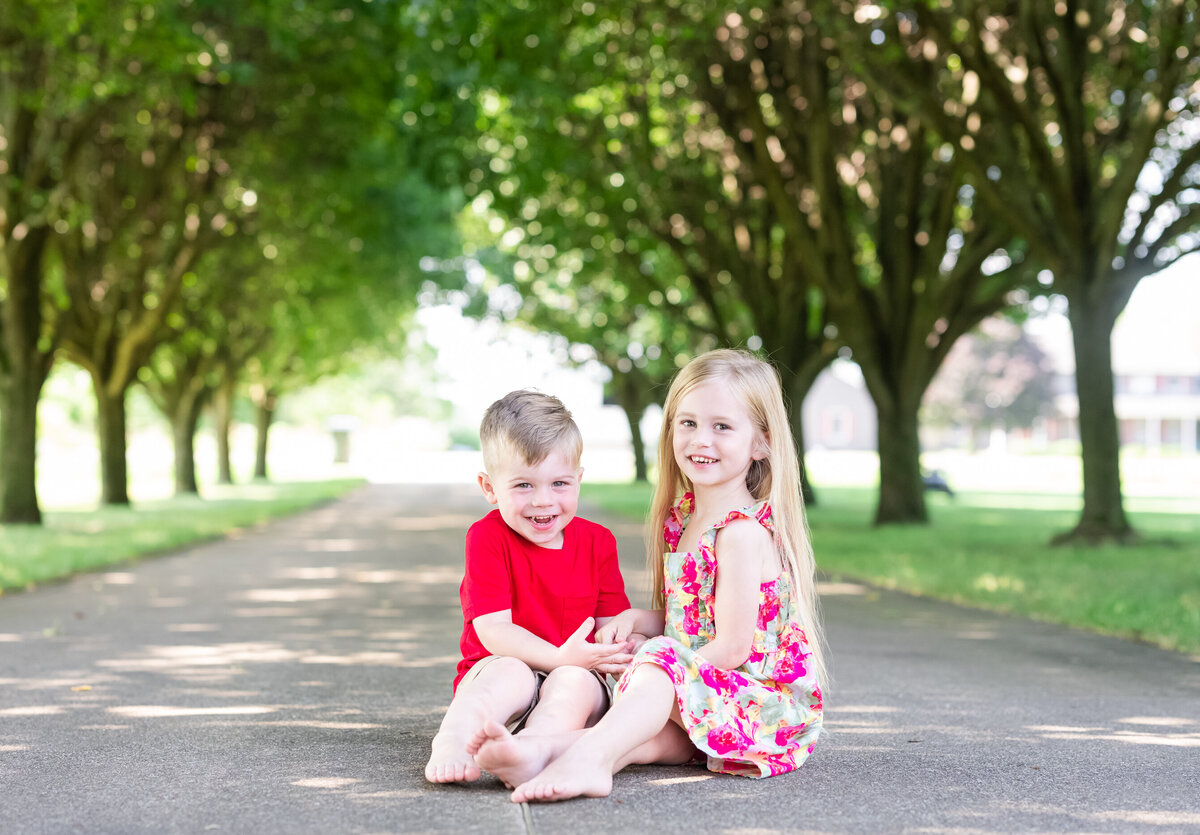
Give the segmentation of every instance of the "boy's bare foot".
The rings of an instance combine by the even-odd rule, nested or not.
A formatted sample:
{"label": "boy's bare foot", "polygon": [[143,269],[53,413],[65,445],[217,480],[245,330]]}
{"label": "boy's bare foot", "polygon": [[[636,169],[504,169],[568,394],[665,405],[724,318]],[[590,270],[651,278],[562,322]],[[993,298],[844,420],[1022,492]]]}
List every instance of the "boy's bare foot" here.
{"label": "boy's bare foot", "polygon": [[527,733],[515,736],[496,721],[488,721],[466,746],[466,751],[473,755],[478,766],[503,781],[506,786],[513,788],[536,776],[556,754],[561,752],[571,738],[532,735]]}
{"label": "boy's bare foot", "polygon": [[460,741],[443,737],[439,734],[433,738],[431,756],[425,768],[425,778],[432,783],[466,782],[477,780],[480,776],[481,772],[473,757],[466,751]]}
{"label": "boy's bare foot", "polygon": [[518,786],[511,796],[513,803],[561,800],[577,796],[602,797],[610,795],[612,787],[612,764],[589,747],[586,741],[581,741],[567,749],[561,756],[554,760],[537,776]]}

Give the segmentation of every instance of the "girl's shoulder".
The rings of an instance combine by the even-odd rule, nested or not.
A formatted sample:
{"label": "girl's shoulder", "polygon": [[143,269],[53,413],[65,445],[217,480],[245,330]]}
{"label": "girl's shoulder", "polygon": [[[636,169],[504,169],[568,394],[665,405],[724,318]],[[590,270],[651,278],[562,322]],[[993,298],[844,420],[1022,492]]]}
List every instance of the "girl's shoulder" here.
{"label": "girl's shoulder", "polygon": [[743,508],[730,511],[723,520],[712,526],[716,531],[728,526],[732,523],[741,520],[755,521],[769,532],[774,533],[775,528],[771,509],[767,499],[753,505]]}

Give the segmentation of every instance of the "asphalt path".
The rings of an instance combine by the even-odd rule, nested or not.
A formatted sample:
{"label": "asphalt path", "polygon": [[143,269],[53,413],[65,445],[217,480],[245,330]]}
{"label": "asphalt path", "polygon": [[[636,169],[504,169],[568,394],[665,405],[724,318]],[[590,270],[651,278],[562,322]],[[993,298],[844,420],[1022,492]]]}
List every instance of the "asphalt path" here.
{"label": "asphalt path", "polygon": [[[0,833],[88,833],[729,832],[1200,833],[1200,661],[1146,646],[845,583],[826,583],[823,592],[835,680],[827,695],[826,730],[806,766],[793,774],[761,781],[711,774],[697,766],[632,768],[617,776],[612,797],[532,806],[512,805],[502,784],[489,777],[469,786],[426,784],[422,775],[430,741],[450,694],[460,623],[457,595],[465,529],[488,509],[471,486],[369,486],[316,510],[200,547],[0,598]],[[631,598],[645,598],[639,526],[594,515],[617,533]]]}

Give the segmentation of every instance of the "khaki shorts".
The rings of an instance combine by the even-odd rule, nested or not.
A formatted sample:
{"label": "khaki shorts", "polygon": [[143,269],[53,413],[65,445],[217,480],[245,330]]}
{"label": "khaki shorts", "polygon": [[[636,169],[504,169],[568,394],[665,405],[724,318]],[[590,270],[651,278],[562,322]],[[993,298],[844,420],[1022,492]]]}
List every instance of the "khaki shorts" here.
{"label": "khaki shorts", "polygon": [[[545,672],[533,670],[536,679],[533,696],[529,705],[512,717],[506,724],[507,730],[511,733],[515,733],[521,729],[538,703],[539,699],[541,686],[548,676]],[[593,670],[592,675],[596,677],[604,692],[606,701],[605,710],[612,704],[615,679],[611,676],[600,673]],[[476,677],[483,668],[501,656],[497,655],[490,655],[482,658],[474,664],[459,682],[459,688]]]}

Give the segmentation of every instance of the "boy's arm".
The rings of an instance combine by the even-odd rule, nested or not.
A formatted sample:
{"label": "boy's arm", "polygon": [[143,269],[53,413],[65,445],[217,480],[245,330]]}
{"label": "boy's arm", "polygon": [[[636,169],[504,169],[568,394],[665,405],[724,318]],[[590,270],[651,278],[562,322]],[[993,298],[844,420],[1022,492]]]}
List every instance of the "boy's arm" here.
{"label": "boy's arm", "polygon": [[480,641],[490,653],[518,658],[536,670],[547,672],[561,666],[577,666],[589,669],[613,663],[627,663],[630,658],[627,644],[623,641],[618,644],[593,644],[586,640],[593,630],[594,618],[586,618],[578,629],[559,648],[539,637],[528,630],[512,623],[512,613],[509,609],[476,617],[473,622]]}

